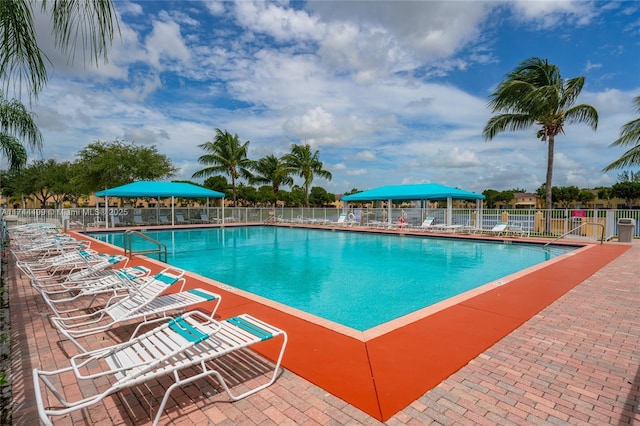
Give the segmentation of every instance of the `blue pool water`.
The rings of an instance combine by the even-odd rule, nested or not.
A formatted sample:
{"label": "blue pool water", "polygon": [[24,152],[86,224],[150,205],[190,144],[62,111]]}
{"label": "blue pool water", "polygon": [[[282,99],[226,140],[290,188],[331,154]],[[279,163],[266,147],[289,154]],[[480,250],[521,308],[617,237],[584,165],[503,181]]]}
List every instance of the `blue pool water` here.
{"label": "blue pool water", "polygon": [[[427,237],[423,238],[406,236],[258,226],[253,227],[213,228],[191,230],[149,231],[146,235],[165,244],[168,249],[168,263],[278,302],[361,331],[371,328],[544,261],[571,250],[565,247],[544,248],[531,244],[509,244]],[[122,233],[92,234],[92,237],[123,247]],[[134,238],[134,249],[152,248],[148,242]]]}

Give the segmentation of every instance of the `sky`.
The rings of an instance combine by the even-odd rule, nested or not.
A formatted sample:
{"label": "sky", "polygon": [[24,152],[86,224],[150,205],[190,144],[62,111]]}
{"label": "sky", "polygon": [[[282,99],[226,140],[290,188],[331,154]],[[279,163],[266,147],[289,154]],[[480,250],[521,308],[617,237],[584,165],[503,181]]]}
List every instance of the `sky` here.
{"label": "sky", "polygon": [[191,180],[192,173],[204,167],[196,159],[205,152],[197,146],[214,139],[216,127],[238,135],[240,142],[249,141],[249,158],[287,154],[292,144],[309,143],[332,176],[331,180],[316,178],[312,183],[336,194],[404,183],[437,183],[470,191],[523,189],[534,193],[546,179],[547,145],[536,138],[536,126],[521,132],[506,132],[487,142],[481,132],[492,114],[486,104],[491,93],[510,71],[526,58],[541,57],[558,66],[563,79],[583,76],[587,79],[577,102],[592,105],[600,113],[597,131],[584,124],[565,125],[565,132],[556,138],[553,185],[589,188],[616,184],[620,171],[603,173],[601,169],[621,156],[626,149],[608,146],[618,137],[622,125],[639,117],[631,100],[640,94],[640,2],[566,1],[235,1],[114,1],[121,28],[108,52],[109,60],[94,67],[83,62],[81,53],[71,62],[52,46],[49,19],[36,11],[35,20],[39,42],[50,61],[50,81],[31,108],[44,138],[44,149],[30,157],[72,162],[83,147],[95,141],[122,140],[145,146],[154,146],[180,169],[173,179]]}

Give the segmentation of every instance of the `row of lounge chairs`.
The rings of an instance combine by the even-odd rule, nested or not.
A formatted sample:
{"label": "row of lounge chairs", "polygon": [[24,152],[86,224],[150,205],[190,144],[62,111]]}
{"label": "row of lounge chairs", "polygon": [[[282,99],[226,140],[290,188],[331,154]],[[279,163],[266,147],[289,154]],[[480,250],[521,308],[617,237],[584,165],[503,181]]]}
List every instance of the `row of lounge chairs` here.
{"label": "row of lounge chairs", "polygon": [[[155,274],[145,266],[127,266],[129,259],[123,256],[99,253],[84,246],[80,249],[47,253],[42,251],[43,241],[63,238],[57,229],[32,225],[14,228],[9,231],[18,267],[24,272],[51,310],[51,322],[60,334],[73,343],[80,353],[70,358],[68,366],[52,371],[33,369],[33,380],[38,413],[44,424],[51,425],[53,417],[62,416],[90,406],[123,389],[166,376],[175,379],[165,392],[152,423],[157,424],[162,415],[171,392],[176,388],[204,377],[215,377],[232,400],[240,399],[267,387],[276,380],[287,342],[286,332],[245,313],[222,321],[214,318],[222,297],[208,289],[188,287],[185,271],[170,266]],[[225,355],[279,336],[282,342],[278,358],[269,377],[260,384],[239,395],[233,393],[220,371],[208,362]],[[101,336],[99,340],[108,342],[112,339],[110,331],[124,324],[136,326],[128,340],[91,350],[85,346],[89,336]],[[64,394],[70,383],[76,383],[84,392],[79,400],[67,401]],[[33,241],[33,253],[29,256],[29,238]]]}
{"label": "row of lounge chairs", "polygon": [[[121,219],[126,216],[112,216],[111,221],[112,224],[117,227],[124,226],[140,226],[163,225],[171,225],[172,222],[166,214],[158,214],[157,221],[150,218],[144,219],[140,213],[135,213],[132,217],[132,221]],[[184,214],[177,212],[175,216],[174,224],[178,225],[197,224],[204,224],[219,223],[222,221],[217,218],[210,219],[207,213],[200,213],[199,218],[185,218]],[[230,216],[224,218],[225,222],[234,222],[236,218]]]}
{"label": "row of lounge chairs", "polygon": [[528,233],[521,225],[511,224],[507,222],[498,222],[491,228],[483,229],[470,224],[465,225],[457,224],[436,224],[434,217],[428,217],[418,226],[407,223],[405,218],[398,218],[395,222],[370,221],[365,224],[361,224],[361,221],[356,218],[353,213],[341,213],[337,220],[316,219],[304,218],[301,215],[294,219],[283,219],[280,215],[274,222],[279,223],[307,224],[318,225],[322,225],[346,227],[352,227],[356,226],[377,229],[414,231],[423,232],[451,233],[472,234],[480,234],[494,236],[526,236]]}

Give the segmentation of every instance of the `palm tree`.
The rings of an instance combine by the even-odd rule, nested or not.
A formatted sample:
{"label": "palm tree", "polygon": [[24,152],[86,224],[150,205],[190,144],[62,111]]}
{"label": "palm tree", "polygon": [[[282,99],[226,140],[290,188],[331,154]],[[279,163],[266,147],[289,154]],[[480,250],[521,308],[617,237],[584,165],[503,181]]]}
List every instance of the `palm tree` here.
{"label": "palm tree", "polygon": [[305,206],[309,208],[309,190],[315,174],[326,179],[331,180],[332,176],[330,172],[323,169],[323,163],[318,160],[319,154],[318,150],[312,153],[310,145],[308,144],[301,145],[293,144],[291,148],[291,152],[283,157],[288,166],[292,168],[292,170],[305,180],[303,186],[305,194]]}
{"label": "palm tree", "polygon": [[28,112],[23,104],[16,100],[9,101],[3,98],[0,93],[0,150],[8,160],[10,169],[16,169],[25,165],[27,161],[27,153],[25,148],[22,144],[19,139],[25,139],[30,148],[35,149],[40,149],[42,145],[42,136],[32,118],[32,115]]}
{"label": "palm tree", "polygon": [[[605,167],[602,171],[609,171],[613,169],[619,169],[629,166],[640,165],[640,117],[623,125],[620,132],[620,137],[609,146],[631,146],[631,148],[627,151],[617,160]],[[640,95],[633,100],[636,107],[636,111],[640,116]]]}
{"label": "palm tree", "polygon": [[277,194],[281,185],[293,185],[293,179],[290,175],[293,173],[293,169],[281,158],[279,158],[274,155],[269,155],[257,161],[254,166],[254,175],[251,181],[255,184],[264,184],[271,185],[275,201],[274,202],[274,206],[278,203]]}
{"label": "palm tree", "polygon": [[24,0],[3,0],[0,4],[0,58],[0,75],[5,81],[5,91],[10,83],[18,90],[24,84],[28,87],[29,95],[36,97],[46,84],[48,77],[44,56],[37,42],[34,27],[32,5],[40,4],[42,12],[50,14],[53,24],[52,31],[56,46],[73,60],[75,56],[75,48],[80,47],[85,54],[91,56],[91,61],[97,64],[100,57],[107,61],[107,45],[111,43],[115,31],[118,27],[118,21],[111,0],[76,1],[60,0],[43,0],[39,2]]}
{"label": "palm tree", "polygon": [[587,104],[573,105],[584,86],[585,78],[581,76],[566,80],[562,79],[558,67],[538,58],[530,58],[520,63],[500,84],[490,98],[489,105],[494,113],[499,113],[489,120],[483,131],[484,140],[491,140],[499,133],[506,131],[517,131],[526,129],[534,125],[538,126],[536,137],[548,144],[548,156],[545,188],[546,209],[552,208],[552,179],[555,136],[564,132],[564,123],[587,123],[593,130],[597,130],[598,114],[595,108]]}
{"label": "palm tree", "polygon": [[208,152],[197,159],[199,163],[210,166],[193,173],[192,178],[200,178],[222,173],[228,175],[231,179],[234,207],[236,204],[236,180],[242,177],[250,180],[253,176],[250,170],[254,167],[254,161],[250,160],[247,156],[249,141],[240,144],[237,134],[232,135],[227,131],[222,131],[216,128],[216,136],[213,142],[208,141],[197,146]]}
{"label": "palm tree", "polygon": [[[4,82],[3,92],[7,93],[11,87],[20,94],[23,86],[27,88],[30,97],[36,98],[47,82],[48,75],[43,53],[38,45],[34,28],[32,6],[39,2],[24,0],[2,0],[0,6],[0,77]],[[107,46],[113,39],[114,29],[118,27],[117,16],[110,0],[77,1],[59,0],[42,0],[39,4],[43,13],[50,13],[53,24],[53,34],[56,46],[73,60],[75,50],[80,39],[80,47],[97,64],[100,57],[107,59]],[[27,160],[26,149],[19,139],[25,139],[28,146],[33,149],[40,149],[42,145],[42,136],[24,105],[16,99],[9,101],[0,93],[0,150],[7,158],[11,168],[23,166]]]}

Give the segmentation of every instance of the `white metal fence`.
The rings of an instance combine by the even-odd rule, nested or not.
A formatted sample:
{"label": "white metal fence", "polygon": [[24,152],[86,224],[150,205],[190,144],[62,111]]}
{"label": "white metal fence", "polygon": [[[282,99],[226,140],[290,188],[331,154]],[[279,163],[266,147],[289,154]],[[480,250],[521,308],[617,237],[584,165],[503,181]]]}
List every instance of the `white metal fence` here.
{"label": "white metal fence", "polygon": [[[499,222],[506,222],[510,225],[519,227],[531,236],[558,236],[566,234],[589,239],[599,240],[604,227],[604,238],[608,239],[619,235],[618,219],[630,219],[634,225],[633,236],[640,239],[640,210],[591,209],[587,210],[556,209],[552,210],[526,209],[459,209],[395,208],[390,209],[360,208],[350,208],[349,213],[362,226],[370,226],[374,223],[393,223],[401,216],[408,225],[419,226],[426,217],[433,217],[436,224],[472,226],[479,229],[489,230]],[[258,208],[219,207],[199,208],[188,207],[139,209],[115,208],[100,208],[30,209],[2,209],[2,216],[9,226],[16,223],[50,222],[71,228],[104,228],[118,226],[154,225],[165,226],[183,223],[228,223],[232,222],[261,223],[276,220],[288,222],[335,222],[343,211],[335,208]]]}

